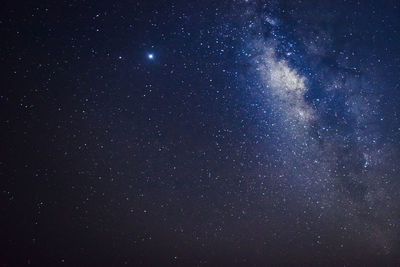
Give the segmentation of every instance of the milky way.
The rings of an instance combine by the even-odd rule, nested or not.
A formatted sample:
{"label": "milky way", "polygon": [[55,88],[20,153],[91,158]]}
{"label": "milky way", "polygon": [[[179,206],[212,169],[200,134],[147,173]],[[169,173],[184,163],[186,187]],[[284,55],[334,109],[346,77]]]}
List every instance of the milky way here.
{"label": "milky way", "polygon": [[255,0],[213,1],[120,1],[113,3],[99,0],[91,3],[84,1],[17,3],[7,0],[0,16],[2,76],[3,86],[0,96],[1,120],[1,241],[0,263],[5,266],[58,266],[166,266],[263,266],[274,265],[369,266],[400,265],[400,15],[396,1],[267,1]]}
{"label": "milky way", "polygon": [[[267,17],[271,32],[263,37],[256,36],[252,49],[257,54],[252,64],[260,76],[260,85],[257,89],[262,91],[261,97],[266,97],[265,105],[270,108],[280,130],[277,135],[281,137],[287,133],[290,139],[282,141],[285,148],[281,151],[285,169],[281,173],[288,176],[297,183],[302,183],[305,188],[303,199],[318,214],[318,219],[337,228],[333,235],[342,235],[343,239],[348,239],[369,251],[379,254],[390,255],[397,246],[398,227],[396,222],[400,216],[395,204],[399,202],[399,196],[393,193],[393,182],[398,178],[395,161],[398,152],[393,146],[393,135],[395,128],[390,133],[382,127],[385,118],[382,114],[380,86],[374,85],[374,80],[381,80],[373,71],[375,64],[359,51],[359,47],[352,44],[352,32],[348,33],[351,39],[344,44],[345,49],[336,51],[332,43],[334,29],[322,27],[325,17],[316,17],[313,27],[313,36],[307,38],[306,27],[301,26],[302,22],[297,21],[300,26],[295,26],[293,30],[300,39],[290,42],[285,35],[285,30],[279,29],[277,20]],[[297,61],[289,59],[297,55],[300,48],[303,52]],[[324,62],[330,57],[336,58],[329,65]],[[351,59],[360,54],[358,63]],[[315,93],[309,93],[311,86],[315,86]],[[263,9],[269,10],[268,4],[262,4]],[[363,61],[368,62],[370,66],[364,66]],[[303,16],[293,13],[294,18]],[[285,174],[285,170],[296,169]],[[343,241],[338,247],[344,247]],[[308,69],[303,68],[308,63]],[[297,168],[293,164],[300,164]],[[318,85],[312,84],[318,81]]]}

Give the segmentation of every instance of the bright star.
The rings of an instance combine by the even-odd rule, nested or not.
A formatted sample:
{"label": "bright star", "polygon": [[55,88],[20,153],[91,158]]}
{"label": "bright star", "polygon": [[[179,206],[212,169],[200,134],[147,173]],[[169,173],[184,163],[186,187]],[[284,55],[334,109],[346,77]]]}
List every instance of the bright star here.
{"label": "bright star", "polygon": [[147,59],[153,60],[154,58],[154,54],[153,53],[149,53],[147,57],[149,58]]}

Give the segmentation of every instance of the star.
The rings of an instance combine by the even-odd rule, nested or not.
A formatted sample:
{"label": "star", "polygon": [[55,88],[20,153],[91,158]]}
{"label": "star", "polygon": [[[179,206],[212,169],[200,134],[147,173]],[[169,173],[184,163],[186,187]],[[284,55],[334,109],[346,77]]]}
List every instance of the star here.
{"label": "star", "polygon": [[154,58],[154,54],[153,53],[149,53],[147,56],[147,57],[149,60],[153,60]]}

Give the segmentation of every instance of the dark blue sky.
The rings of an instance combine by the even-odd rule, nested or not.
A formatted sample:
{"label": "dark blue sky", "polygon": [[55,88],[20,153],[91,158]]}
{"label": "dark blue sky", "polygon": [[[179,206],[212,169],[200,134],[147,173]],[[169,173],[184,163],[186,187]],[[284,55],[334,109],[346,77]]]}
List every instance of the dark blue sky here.
{"label": "dark blue sky", "polygon": [[44,265],[90,266],[95,265],[189,266],[208,265],[212,266],[319,265],[400,265],[400,249],[400,150],[400,14],[398,1],[260,1],[254,0],[220,1],[7,1],[0,12],[1,59],[0,124],[0,192],[1,200],[0,263],[5,266]]}

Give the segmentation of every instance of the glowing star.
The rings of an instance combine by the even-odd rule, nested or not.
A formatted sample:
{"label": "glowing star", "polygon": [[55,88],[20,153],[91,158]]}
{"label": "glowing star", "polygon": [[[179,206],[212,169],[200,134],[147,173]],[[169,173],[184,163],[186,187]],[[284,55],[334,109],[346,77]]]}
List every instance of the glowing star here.
{"label": "glowing star", "polygon": [[149,53],[147,56],[149,60],[153,60],[154,58],[154,54],[153,53]]}

